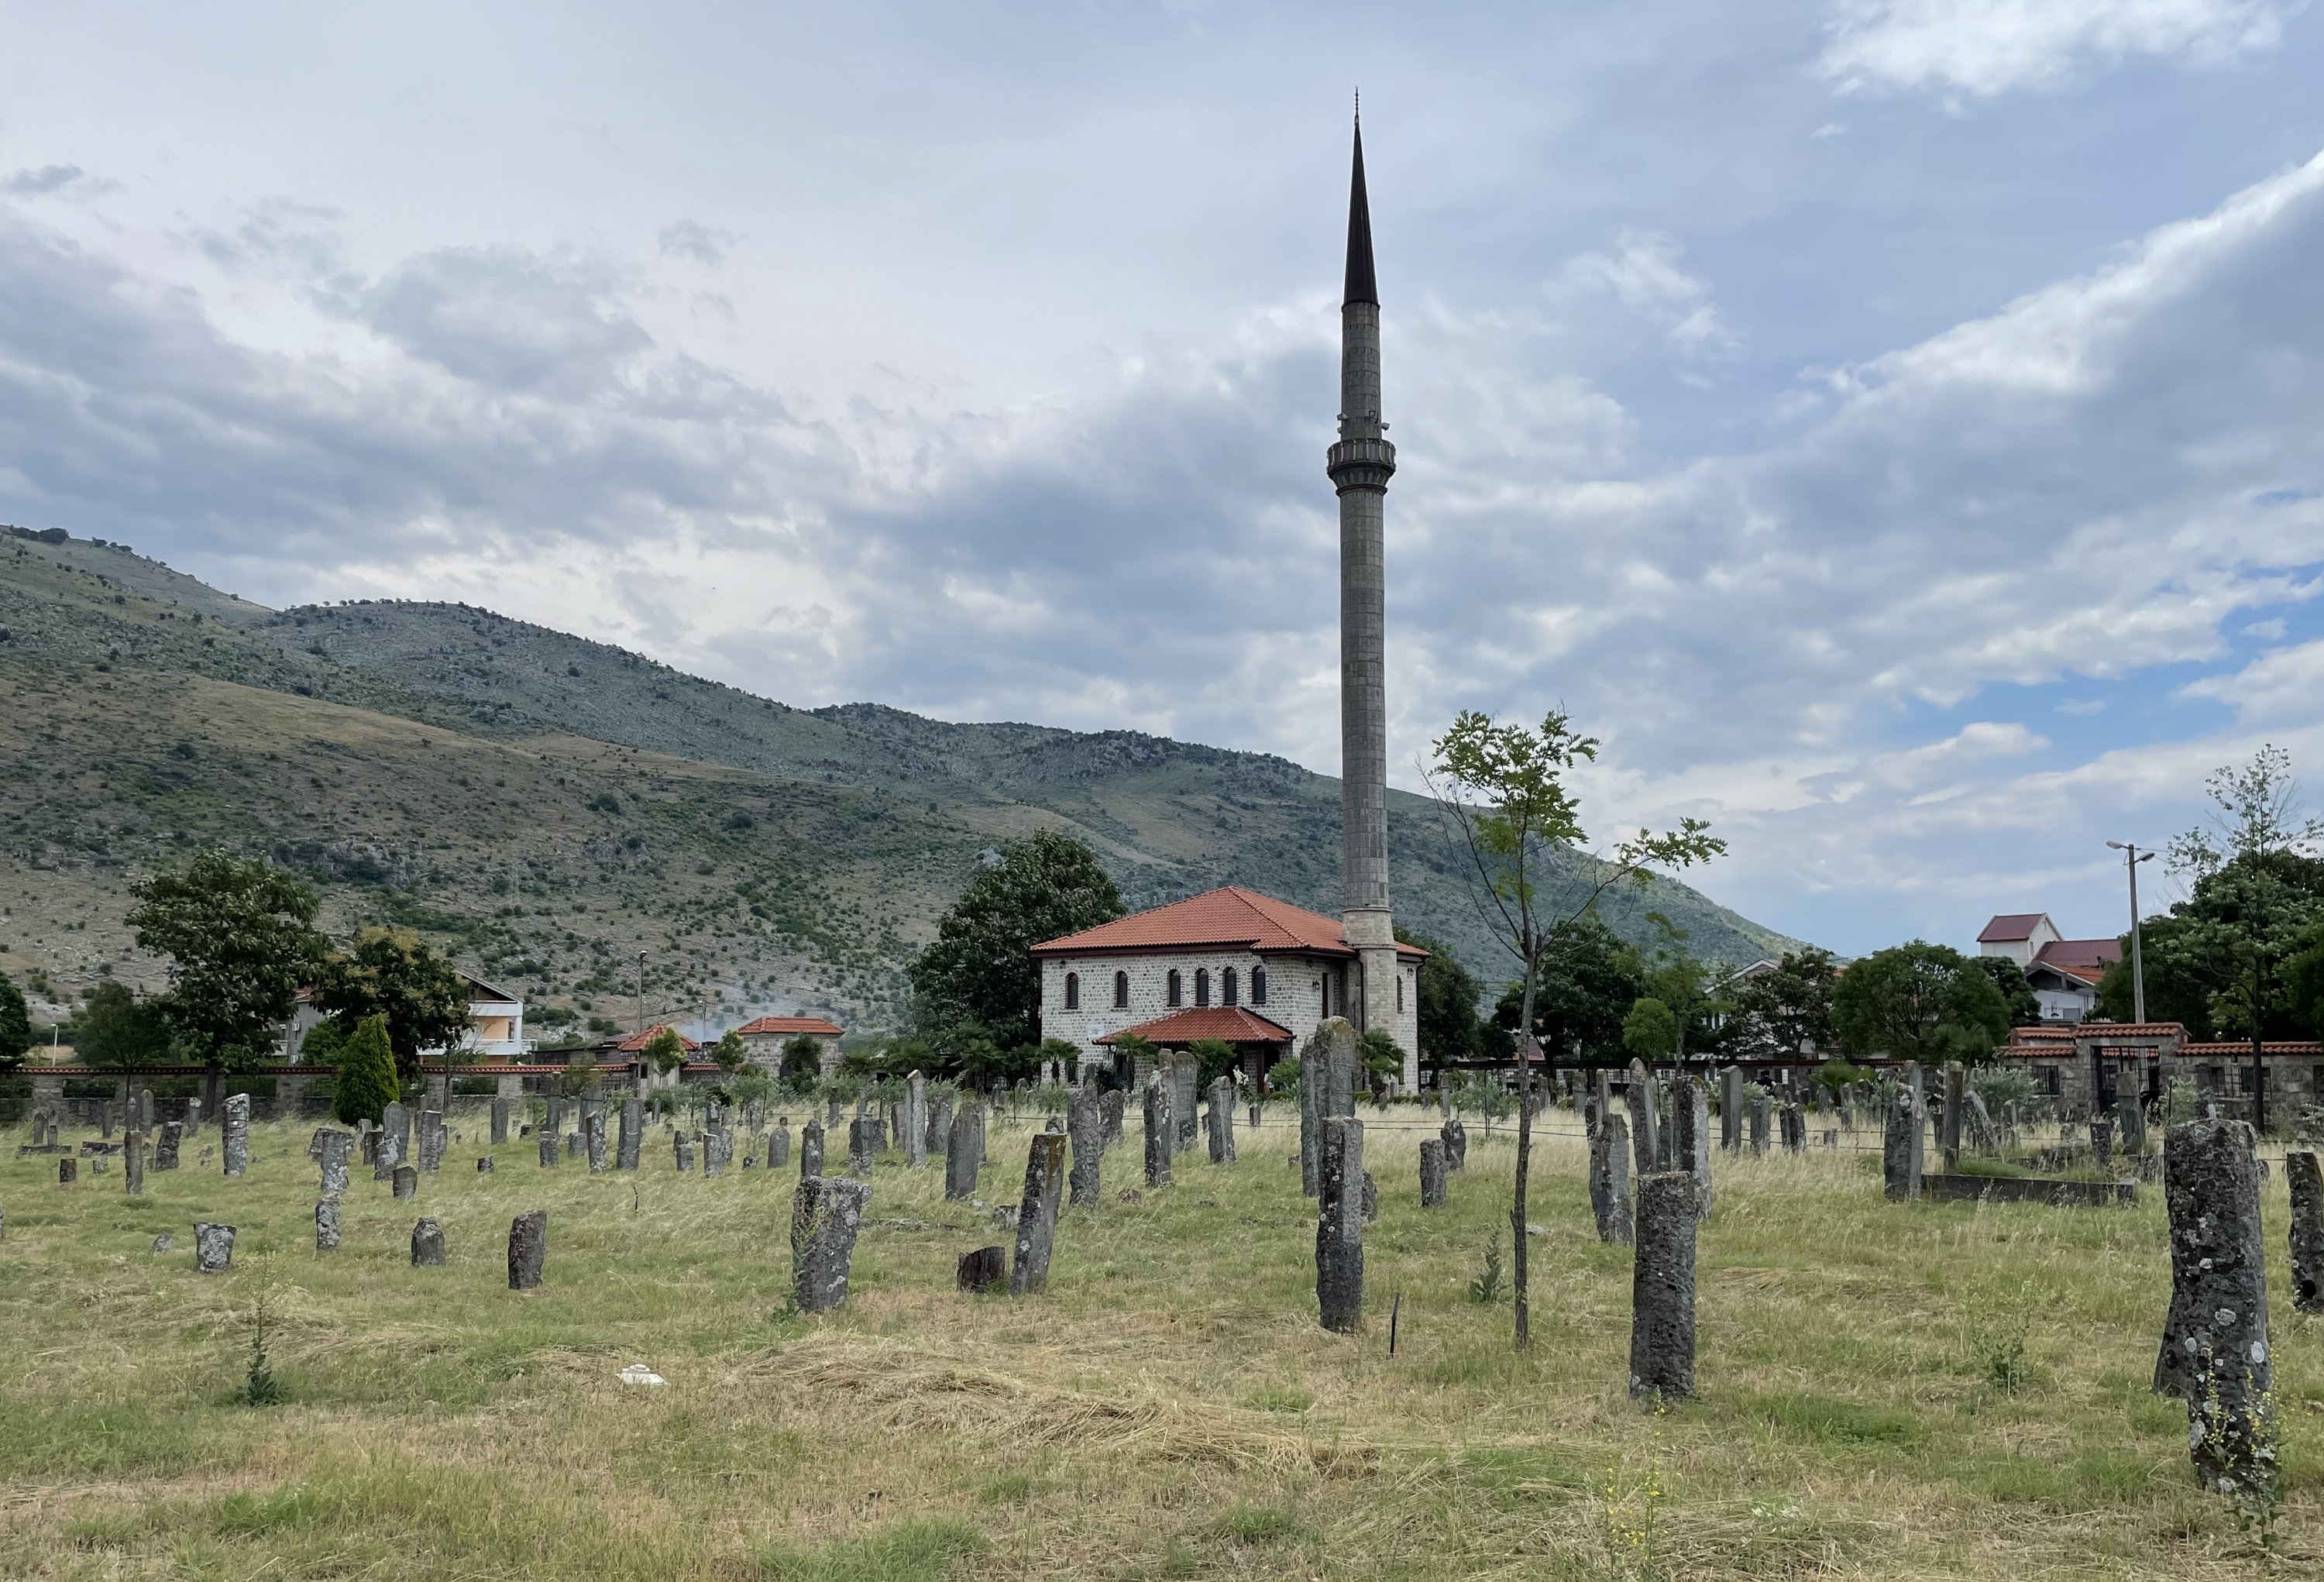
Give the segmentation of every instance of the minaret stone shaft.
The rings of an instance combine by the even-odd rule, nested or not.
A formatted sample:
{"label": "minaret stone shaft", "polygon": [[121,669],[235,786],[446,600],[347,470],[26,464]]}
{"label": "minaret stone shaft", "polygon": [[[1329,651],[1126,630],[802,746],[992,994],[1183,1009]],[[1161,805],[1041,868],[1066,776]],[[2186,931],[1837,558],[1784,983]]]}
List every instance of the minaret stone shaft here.
{"label": "minaret stone shaft", "polygon": [[1340,439],[1327,453],[1327,472],[1338,495],[1341,532],[1341,614],[1342,744],[1343,931],[1360,960],[1360,982],[1351,1007],[1357,1026],[1395,1029],[1396,955],[1388,894],[1386,819],[1386,718],[1384,680],[1384,505],[1396,457],[1382,423],[1379,314],[1359,123],[1355,132],[1343,308]]}

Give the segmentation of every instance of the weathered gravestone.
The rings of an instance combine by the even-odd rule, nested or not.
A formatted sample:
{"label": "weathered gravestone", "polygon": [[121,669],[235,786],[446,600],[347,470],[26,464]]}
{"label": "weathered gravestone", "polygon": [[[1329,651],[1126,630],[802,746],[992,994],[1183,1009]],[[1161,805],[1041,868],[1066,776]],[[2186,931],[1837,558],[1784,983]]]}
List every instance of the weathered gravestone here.
{"label": "weathered gravestone", "polygon": [[928,1122],[927,1082],[924,1075],[917,1069],[908,1074],[899,1127],[908,1169],[919,1169],[926,1165],[928,1155],[927,1136]]}
{"label": "weathered gravestone", "polygon": [[491,1100],[490,1115],[490,1143],[495,1146],[506,1143],[509,1139],[511,1111],[511,1105],[508,1097],[496,1096]]}
{"label": "weathered gravestone", "polygon": [[1690,1174],[1674,1171],[1646,1176],[1637,1182],[1629,1385],[1632,1397],[1683,1398],[1693,1395],[1695,1351],[1695,1274],[1698,1210],[1695,1181]]}
{"label": "weathered gravestone", "polygon": [[1595,1226],[1601,1242],[1623,1246],[1633,1243],[1630,1180],[1632,1154],[1626,1122],[1618,1115],[1609,1115],[1601,1121],[1598,1136],[1592,1141],[1589,1189]]}
{"label": "weathered gravestone", "polygon": [[1445,1145],[1441,1137],[1422,1141],[1419,1152],[1420,1203],[1424,1208],[1441,1207],[1447,1202],[1447,1171]]}
{"label": "weathered gravestone", "polygon": [[1070,1094],[1067,1107],[1067,1132],[1071,1145],[1070,1201],[1074,1207],[1095,1207],[1100,1205],[1103,1124],[1098,1093],[1084,1086]]}
{"label": "weathered gravestone", "polygon": [[2289,1242],[2292,1301],[2296,1311],[2324,1314],[2324,1171],[2319,1171],[2319,1157],[2313,1151],[2287,1152],[2286,1172],[2290,1198]]}
{"label": "weathered gravestone", "polygon": [[974,1293],[983,1293],[1006,1286],[1010,1280],[1008,1249],[997,1244],[975,1249],[960,1256],[956,1269],[956,1285],[959,1290]]}
{"label": "weathered gravestone", "polygon": [[514,1291],[538,1289],[542,1282],[545,1261],[547,1211],[537,1209],[516,1216],[512,1220],[508,1241],[506,1262],[509,1288]]}
{"label": "weathered gravestone", "polygon": [[432,1217],[423,1217],[416,1223],[410,1243],[410,1263],[412,1266],[443,1266],[446,1263],[445,1243],[439,1222]]}
{"label": "weathered gravestone", "polygon": [[1803,1107],[1796,1098],[1788,1099],[1781,1106],[1779,1113],[1779,1130],[1784,1151],[1795,1154],[1805,1152],[1807,1141],[1806,1115]]}
{"label": "weathered gravestone", "polygon": [[392,1195],[395,1199],[401,1200],[412,1198],[416,1196],[418,1175],[416,1169],[410,1165],[400,1165],[395,1170],[392,1180]]}
{"label": "weathered gravestone", "polygon": [[1365,1224],[1376,1222],[1379,1217],[1379,1199],[1375,1178],[1368,1170],[1363,1173],[1360,1192],[1360,1217]]}
{"label": "weathered gravestone", "polygon": [[1206,1115],[1207,1141],[1212,1163],[1231,1163],[1235,1161],[1234,1115],[1234,1087],[1231,1078],[1222,1076],[1211,1085]]}
{"label": "weathered gravestone", "polygon": [[1700,1078],[1688,1075],[1680,1077],[1673,1088],[1670,1168],[1688,1174],[1696,1181],[1698,1211],[1706,1219],[1711,1212],[1711,1144],[1708,1087]]}
{"label": "weathered gravestone", "polygon": [[1465,1170],[1466,1133],[1462,1123],[1457,1116],[1444,1122],[1440,1130],[1440,1138],[1445,1147],[1445,1162],[1448,1172]]}
{"label": "weathered gravestone", "polygon": [[1319,1214],[1315,1251],[1319,1315],[1323,1328],[1337,1333],[1352,1333],[1360,1319],[1363,1280],[1362,1208],[1364,1124],[1351,1117],[1324,1116],[1318,1124]]}
{"label": "weathered gravestone", "polygon": [[802,1126],[800,1140],[800,1170],[802,1177],[823,1175],[825,1132],[824,1124],[811,1118]]}
{"label": "weathered gravestone", "polygon": [[124,1133],[123,1151],[125,1192],[130,1195],[142,1196],[144,1189],[145,1140],[143,1131],[130,1130]]}
{"label": "weathered gravestone", "polygon": [[1742,1144],[1742,1126],[1744,1105],[1744,1077],[1739,1068],[1729,1066],[1720,1072],[1720,1146],[1723,1152],[1739,1153]]}
{"label": "weathered gravestone", "polygon": [[1943,1107],[1940,1121],[1940,1140],[1943,1168],[1950,1172],[1959,1168],[1964,1135],[1967,1087],[1966,1069],[1961,1061],[1948,1061],[1943,1069]]}
{"label": "weathered gravestone", "polygon": [[926,1154],[943,1157],[948,1150],[954,1101],[954,1092],[949,1088],[940,1088],[931,1093],[928,1098],[923,1145]]}
{"label": "weathered gravestone", "polygon": [[1171,1184],[1171,1155],[1175,1130],[1171,1115],[1171,1098],[1165,1077],[1158,1074],[1149,1078],[1144,1093],[1144,1142],[1146,1185],[1150,1189]]}
{"label": "weathered gravestone", "polygon": [[538,1162],[541,1168],[555,1168],[558,1165],[561,1150],[553,1130],[544,1127],[539,1134],[537,1140]]}
{"label": "weathered gravestone", "polygon": [[1654,1170],[1661,1146],[1653,1080],[1642,1059],[1633,1059],[1628,1069],[1625,1097],[1636,1170],[1640,1176]]}
{"label": "weathered gravestone", "polygon": [[345,1197],[348,1188],[350,1161],[355,1140],[351,1133],[327,1128],[317,1138],[321,1195],[327,1198]]}
{"label": "weathered gravestone", "polygon": [[2133,1156],[2144,1155],[2147,1146],[2146,1117],[2140,1094],[2135,1089],[2125,1089],[2118,1097],[2116,1106],[2116,1138],[2123,1150]]}
{"label": "weathered gravestone", "polygon": [[810,1176],[801,1180],[795,1192],[791,1229],[795,1303],[802,1312],[820,1312],[836,1309],[845,1301],[852,1255],[863,1212],[872,1194],[869,1182],[855,1179]]}
{"label": "weathered gravestone", "polygon": [[633,1172],[640,1169],[644,1123],[643,1101],[632,1096],[624,1100],[620,1112],[619,1133],[615,1156],[616,1170]]}
{"label": "weathered gravestone", "polygon": [[608,1169],[605,1121],[602,1109],[593,1109],[585,1113],[583,1120],[585,1148],[589,1173],[603,1173]]}
{"label": "weathered gravestone", "polygon": [[672,1142],[675,1168],[681,1173],[691,1172],[695,1165],[695,1145],[690,1136],[682,1131],[673,1134]]}
{"label": "weathered gravestone", "polygon": [[1174,1128],[1172,1148],[1173,1154],[1193,1152],[1200,1134],[1199,1058],[1187,1050],[1174,1051],[1169,1058],[1171,1115]]}
{"label": "weathered gravestone", "polygon": [[482,1174],[490,1174],[494,1172],[494,1160],[492,1155],[478,1156],[475,1163],[476,1172]]}
{"label": "weathered gravestone", "polygon": [[2172,1297],[2156,1369],[2156,1388],[2187,1400],[2190,1457],[2200,1484],[2216,1492],[2273,1499],[2277,1477],[2258,1174],[2251,1129],[2240,1122],[2210,1120],[2172,1126],[2165,1137],[2165,1180],[2173,1281]]}
{"label": "weathered gravestone", "polygon": [[226,1272],[230,1266],[236,1228],[230,1225],[198,1222],[194,1225],[196,1268],[198,1272],[218,1273]]}
{"label": "weathered gravestone", "polygon": [[946,1149],[945,1198],[954,1201],[966,1201],[974,1196],[982,1161],[982,1139],[978,1118],[981,1106],[972,1102],[964,1102],[954,1115]]}
{"label": "weathered gravestone", "polygon": [[1103,1126],[1101,1142],[1102,1147],[1110,1147],[1123,1142],[1125,1101],[1124,1095],[1119,1090],[1109,1090],[1101,1096],[1100,1105]]}
{"label": "weathered gravestone", "polygon": [[766,1141],[765,1158],[766,1167],[770,1170],[787,1167],[789,1162],[792,1146],[792,1138],[786,1117],[779,1117],[778,1124],[769,1134]]}
{"label": "weathered gravestone", "polygon": [[2101,1170],[2111,1169],[2113,1160],[2115,1115],[2110,1112],[2093,1116],[2089,1124],[2094,1168]]}
{"label": "weathered gravestone", "polygon": [[733,1159],[733,1133],[722,1127],[706,1133],[703,1138],[703,1168],[706,1178],[721,1178]]}
{"label": "weathered gravestone", "polygon": [[392,1101],[383,1107],[382,1126],[386,1135],[393,1140],[395,1147],[395,1162],[400,1163],[410,1155],[410,1111],[400,1099]]}
{"label": "weathered gravestone", "polygon": [[223,1107],[222,1154],[224,1174],[228,1177],[240,1177],[246,1172],[248,1161],[250,1099],[248,1094],[235,1094],[227,1097]]}
{"label": "weathered gravestone", "polygon": [[1773,1100],[1771,1093],[1763,1086],[1754,1085],[1748,1090],[1748,1096],[1750,1152],[1755,1156],[1763,1156],[1769,1151]]}
{"label": "weathered gravestone", "polygon": [[318,1201],[315,1210],[315,1243],[318,1252],[326,1252],[337,1249],[340,1244],[341,1231],[341,1205],[338,1198],[327,1196]]}
{"label": "weathered gravestone", "polygon": [[584,1137],[580,1131],[576,1130],[567,1134],[564,1140],[564,1156],[567,1159],[581,1159],[584,1154]]}
{"label": "weathered gravestone", "polygon": [[1923,1125],[1918,1096],[1913,1087],[1899,1082],[1892,1094],[1884,1131],[1883,1166],[1885,1196],[1891,1201],[1912,1201],[1919,1197],[1922,1188]]}
{"label": "weathered gravestone", "polygon": [[1062,1134],[1046,1132],[1031,1140],[1017,1226],[1015,1257],[1010,1279],[1012,1296],[1040,1292],[1046,1286],[1058,1211],[1065,1191],[1067,1139]]}
{"label": "weathered gravestone", "polygon": [[850,1122],[849,1170],[852,1175],[861,1180],[869,1178],[872,1173],[875,1156],[882,1147],[881,1124],[875,1117],[859,1115]]}
{"label": "weathered gravestone", "polygon": [[78,1178],[78,1159],[69,1155],[58,1159],[58,1180],[60,1187],[76,1184]]}
{"label": "weathered gravestone", "polygon": [[447,1126],[441,1111],[430,1109],[421,1111],[418,1121],[419,1168],[422,1172],[433,1174],[439,1171],[447,1143]]}

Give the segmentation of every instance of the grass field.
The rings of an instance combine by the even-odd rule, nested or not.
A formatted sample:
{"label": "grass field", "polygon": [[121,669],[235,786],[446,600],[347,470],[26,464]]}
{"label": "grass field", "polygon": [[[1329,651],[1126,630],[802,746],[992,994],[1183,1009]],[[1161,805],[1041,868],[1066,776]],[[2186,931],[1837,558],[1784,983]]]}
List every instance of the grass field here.
{"label": "grass field", "polygon": [[[2126,1211],[1884,1204],[1868,1154],[1722,1161],[1702,1245],[1700,1401],[1655,1414],[1626,1398],[1629,1261],[1591,1234],[1579,1138],[1550,1138],[1535,1187],[1535,1351],[1512,1354],[1509,1307],[1469,1296],[1507,1202],[1515,1149],[1476,1132],[1446,1210],[1417,1207],[1418,1122],[1372,1124],[1366,1145],[1383,1212],[1369,1234],[1365,1332],[1330,1337],[1314,1322],[1311,1207],[1300,1198],[1291,1118],[1279,1109],[1223,1169],[1182,1155],[1176,1186],[1129,1203],[1139,1138],[1109,1154],[1103,1209],[1066,1213],[1046,1296],[965,1298],[952,1284],[958,1254],[1010,1234],[942,1195],[941,1170],[881,1163],[846,1309],[820,1321],[788,1317],[789,1171],[678,1176],[659,1131],[637,1176],[540,1170],[527,1141],[476,1176],[480,1115],[411,1204],[357,1170],[337,1254],[313,1252],[308,1127],[260,1126],[247,1178],[222,1179],[208,1129],[135,1200],[116,1172],[59,1189],[52,1159],[14,1157],[23,1129],[0,1133],[0,1576],[17,1577],[2311,1577],[2324,1569],[2324,1324],[2289,1310],[2281,1169],[2265,1198],[2286,1493],[2272,1541],[2190,1481],[2183,1411],[2146,1390],[2168,1281],[2159,1191]],[[534,1297],[505,1290],[503,1241],[512,1215],[549,1210],[548,1286]],[[236,1404],[262,1292],[276,1313],[269,1355],[287,1399],[266,1409]],[[995,1126],[982,1197],[1015,1201],[1030,1129]],[[190,1226],[204,1217],[241,1228],[231,1274],[193,1273]],[[446,1226],[448,1267],[408,1267],[411,1223],[425,1212]],[[667,1376],[658,1391],[616,1381],[636,1361]],[[1397,1355],[1388,1355],[1388,1308],[1402,1295]]]}

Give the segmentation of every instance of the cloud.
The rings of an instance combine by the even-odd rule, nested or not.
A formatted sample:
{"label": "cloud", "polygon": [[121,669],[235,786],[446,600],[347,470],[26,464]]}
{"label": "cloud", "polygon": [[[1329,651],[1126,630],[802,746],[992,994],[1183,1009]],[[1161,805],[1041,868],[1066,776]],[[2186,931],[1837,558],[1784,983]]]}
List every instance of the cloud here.
{"label": "cloud", "polygon": [[1662,232],[1625,230],[1611,249],[1586,253],[1571,261],[1548,287],[1552,299],[1570,310],[1576,298],[1609,297],[1628,313],[1661,328],[1673,350],[1693,355],[1733,349],[1736,338],[1721,321],[1707,284],[1682,267],[1683,248],[1675,238]]}
{"label": "cloud", "polygon": [[679,220],[663,228],[658,236],[658,249],[665,255],[685,258],[713,268],[722,263],[740,239],[736,233],[707,227],[691,220]]}
{"label": "cloud", "polygon": [[79,166],[69,164],[52,164],[34,169],[22,170],[0,181],[0,193],[19,198],[77,195],[92,196],[117,190],[117,183],[91,176]]}
{"label": "cloud", "polygon": [[549,258],[512,247],[447,249],[417,255],[401,264],[364,294],[361,311],[365,323],[407,352],[474,383],[499,390],[582,395],[603,387],[650,345],[650,338],[622,302],[623,284],[611,269],[575,260]]}
{"label": "cloud", "polygon": [[2271,0],[1831,0],[1818,71],[1843,91],[1865,93],[1926,88],[1982,99],[2015,90],[2058,88],[2091,66],[2111,64],[2132,56],[2179,57],[2207,65],[2274,46],[2282,35],[2282,7]]}

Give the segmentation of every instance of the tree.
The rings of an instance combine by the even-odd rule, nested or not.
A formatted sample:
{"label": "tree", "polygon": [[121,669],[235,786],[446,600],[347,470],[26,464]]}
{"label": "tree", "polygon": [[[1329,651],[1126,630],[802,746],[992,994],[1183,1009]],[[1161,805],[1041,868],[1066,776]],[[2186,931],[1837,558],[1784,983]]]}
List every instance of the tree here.
{"label": "tree", "polygon": [[731,1077],[741,1071],[748,1060],[746,1047],[738,1032],[731,1028],[723,1032],[712,1050],[713,1060],[726,1076]]}
{"label": "tree", "polygon": [[1622,1034],[1624,1047],[1634,1058],[1650,1063],[1674,1059],[1678,1048],[1678,1018],[1668,1004],[1657,997],[1645,996],[1635,1002],[1624,1021]]}
{"label": "tree", "polygon": [[1041,1037],[1039,965],[1029,953],[1032,945],[1114,920],[1125,912],[1119,891],[1088,847],[1067,836],[1047,830],[1002,846],[998,862],[976,874],[955,905],[939,920],[936,938],[908,969],[922,1032],[935,1038],[956,1025],[973,1025],[997,1044],[1007,1047],[1037,1045]]}
{"label": "tree", "polygon": [[1234,1078],[1237,1069],[1238,1053],[1235,1046],[1225,1040],[1196,1040],[1189,1045],[1188,1052],[1198,1061],[1198,1091],[1206,1095],[1211,1084],[1222,1076]]}
{"label": "tree", "polygon": [[1359,1041],[1359,1057],[1366,1073],[1374,1078],[1399,1077],[1403,1069],[1406,1052],[1396,1041],[1393,1034],[1384,1028],[1367,1029]]}
{"label": "tree", "polygon": [[467,981],[451,964],[410,931],[371,926],[359,930],[351,949],[329,954],[314,988],[317,1005],[350,1024],[372,1013],[384,1017],[401,1081],[408,1085],[420,1080],[421,1050],[434,1049],[451,1050],[465,1040],[470,1029]]}
{"label": "tree", "polygon": [[22,1061],[32,1042],[28,1007],[21,989],[5,974],[0,974],[0,1066],[11,1066]]}
{"label": "tree", "polygon": [[374,1013],[362,1019],[346,1041],[339,1056],[334,1084],[334,1112],[340,1124],[352,1124],[360,1120],[382,1121],[386,1105],[395,1101],[401,1090],[384,1015]]}
{"label": "tree", "polygon": [[1398,926],[1395,931],[1396,939],[1430,952],[1418,968],[1416,1009],[1420,1056],[1425,1066],[1478,1059],[1485,1053],[1484,1023],[1478,1010],[1484,991],[1477,977],[1458,961],[1443,941]]}
{"label": "tree", "polygon": [[1724,989],[1733,1008],[1729,1017],[1729,1048],[1738,1055],[1784,1059],[1811,1053],[1828,1056],[1839,1046],[1832,1021],[1832,1001],[1840,975],[1831,952],[1812,947],[1784,954],[1771,969],[1729,981]]}
{"label": "tree", "polygon": [[687,1053],[684,1040],[675,1030],[666,1025],[654,1027],[640,1051],[659,1075],[667,1076],[677,1070],[684,1064]]}
{"label": "tree", "polygon": [[171,1037],[161,1004],[150,998],[141,1002],[126,985],[108,978],[95,985],[82,1013],[75,1040],[77,1055],[83,1063],[93,1066],[124,1067],[160,1063],[167,1059]]}
{"label": "tree", "polygon": [[1991,978],[2005,1004],[2006,1013],[2013,1027],[2036,1026],[2043,1021],[2039,1002],[2023,969],[2014,959],[2007,957],[1981,955],[1969,958]]}
{"label": "tree", "polygon": [[319,1065],[336,1065],[349,1035],[346,1023],[337,1017],[325,1016],[309,1030],[301,1041],[298,1053],[301,1063]]}
{"label": "tree", "polygon": [[780,1078],[786,1085],[795,1087],[811,1087],[822,1075],[821,1042],[811,1035],[798,1034],[788,1041],[781,1048],[779,1059]]}
{"label": "tree", "polygon": [[266,863],[213,850],[180,866],[164,868],[131,888],[138,903],[126,916],[139,948],[171,961],[168,1013],[174,1053],[196,1063],[233,1069],[256,1067],[272,1056],[277,1031],[290,1015],[297,990],[310,979],[322,957],[323,942],[313,928],[318,902],[311,888]]}
{"label": "tree", "polygon": [[2006,1005],[1990,976],[1952,948],[1916,940],[1874,953],[1849,967],[1834,992],[1833,1019],[1841,1044],[1849,1053],[1939,1063],[1956,1059],[1973,1062],[1986,1059],[2010,1033]]}
{"label": "tree", "polygon": [[[1553,1065],[1618,1065],[1627,1059],[1621,1034],[1629,1006],[1647,990],[1637,952],[1616,937],[1593,910],[1554,924],[1536,974],[1533,1030]],[[1494,1024],[1515,1032],[1521,1026],[1523,985],[1513,980],[1496,1006]]]}
{"label": "tree", "polygon": [[1703,822],[1688,816],[1677,829],[1657,834],[1644,828],[1597,859],[1577,904],[1563,918],[1545,916],[1537,884],[1554,851],[1583,844],[1579,806],[1564,780],[1579,762],[1595,759],[1600,743],[1573,730],[1566,715],[1552,710],[1537,730],[1519,725],[1499,725],[1482,712],[1463,711],[1433,747],[1425,776],[1438,807],[1459,836],[1474,874],[1480,914],[1519,967],[1519,1132],[1512,1208],[1514,1330],[1519,1350],[1530,1346],[1526,1205],[1530,1170],[1535,1004],[1538,972],[1557,927],[1593,910],[1600,896],[1618,883],[1644,883],[1655,868],[1681,868],[1711,858],[1726,848]]}
{"label": "tree", "polygon": [[2255,1127],[2266,1127],[2264,1046],[2271,1013],[2286,1007],[2281,968],[2300,951],[2319,914],[2311,878],[2324,823],[2304,814],[2288,752],[2268,743],[2244,767],[2220,767],[2205,782],[2213,807],[2208,821],[2171,842],[2168,858],[2173,869],[2209,886],[2208,902],[2213,916],[2206,931],[2214,976],[2227,979],[2209,997],[2213,1022],[2249,1036]]}

